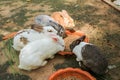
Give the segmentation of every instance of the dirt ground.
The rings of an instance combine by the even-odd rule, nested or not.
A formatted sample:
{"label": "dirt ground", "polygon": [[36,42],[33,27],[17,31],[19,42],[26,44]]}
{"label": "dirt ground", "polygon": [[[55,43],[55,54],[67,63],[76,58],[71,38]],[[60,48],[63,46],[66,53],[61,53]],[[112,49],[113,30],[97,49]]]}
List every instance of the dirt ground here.
{"label": "dirt ground", "polygon": [[[46,14],[50,15],[55,11],[60,11],[63,9],[67,10],[70,15],[74,20],[76,25],[74,29],[83,31],[88,37],[91,43],[95,44],[96,45],[100,48],[107,59],[111,68],[106,75],[99,75],[91,74],[98,80],[120,80],[120,12],[114,9],[100,0],[0,0],[0,36],[5,35],[9,33],[30,27],[30,25],[34,23],[34,17],[40,14]],[[17,67],[19,63],[18,62],[18,58],[19,52],[14,51],[10,46],[12,45],[11,40],[6,40],[8,41],[1,41],[0,44],[0,80],[48,80],[48,77],[54,72],[59,69],[68,67],[79,68],[78,64],[75,60],[75,56],[74,55],[70,55],[62,56],[58,54],[56,55],[54,59],[50,60],[49,61],[47,65],[38,69],[29,72],[27,71],[19,70]]]}

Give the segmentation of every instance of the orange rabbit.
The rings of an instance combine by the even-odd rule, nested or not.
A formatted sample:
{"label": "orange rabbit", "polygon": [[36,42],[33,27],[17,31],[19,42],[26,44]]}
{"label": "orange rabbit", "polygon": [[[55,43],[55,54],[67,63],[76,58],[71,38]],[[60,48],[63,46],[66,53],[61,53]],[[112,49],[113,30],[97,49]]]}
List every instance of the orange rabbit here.
{"label": "orange rabbit", "polygon": [[74,21],[69,15],[66,10],[63,10],[60,12],[61,11],[57,12],[53,12],[53,14],[51,16],[52,18],[65,28],[67,27],[71,27],[71,28],[75,26]]}

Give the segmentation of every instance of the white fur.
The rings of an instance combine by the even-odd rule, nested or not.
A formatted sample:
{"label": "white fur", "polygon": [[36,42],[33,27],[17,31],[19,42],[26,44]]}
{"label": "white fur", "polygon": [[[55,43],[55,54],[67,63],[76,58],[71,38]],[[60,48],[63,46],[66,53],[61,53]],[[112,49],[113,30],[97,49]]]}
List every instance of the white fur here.
{"label": "white fur", "polygon": [[[45,34],[53,33],[57,34],[57,32],[53,27],[49,26],[45,26],[44,28],[43,26],[43,31],[42,32],[38,32],[32,29],[24,29],[18,32],[16,36],[14,37],[13,42],[13,48],[18,51],[19,51],[27,44],[25,44],[19,40],[21,39],[19,38],[23,37],[27,39],[28,41],[28,43],[33,41],[41,39],[46,38]],[[49,32],[49,30],[52,30],[54,32]]]}
{"label": "white fur", "polygon": [[[76,56],[77,57],[76,60],[78,61],[82,61],[83,60],[82,53],[83,52],[81,52],[83,47],[87,44],[90,44],[85,42],[80,42],[80,44],[76,46],[75,47],[73,50],[73,52]],[[80,63],[79,62],[79,64],[80,64]]]}
{"label": "white fur", "polygon": [[120,6],[120,0],[115,0],[113,3],[119,6]]}
{"label": "white fur", "polygon": [[[19,59],[20,63],[18,67],[21,69],[27,70],[29,71],[33,69],[35,69],[41,66],[43,66],[48,62],[44,59],[51,58],[55,57],[54,56],[54,54],[55,54],[59,51],[63,51],[64,49],[64,40],[60,37],[56,35],[53,35],[54,34],[50,35],[50,36],[43,39],[34,41],[25,46],[21,51],[19,57],[20,61]],[[52,39],[53,38],[57,38],[58,39],[57,42]],[[52,38],[51,37],[52,35]]]}
{"label": "white fur", "polygon": [[[46,33],[53,33],[57,34],[57,31],[51,26],[45,26],[44,28],[43,26],[43,31],[41,32]],[[52,30],[52,32],[49,32],[49,30]]]}

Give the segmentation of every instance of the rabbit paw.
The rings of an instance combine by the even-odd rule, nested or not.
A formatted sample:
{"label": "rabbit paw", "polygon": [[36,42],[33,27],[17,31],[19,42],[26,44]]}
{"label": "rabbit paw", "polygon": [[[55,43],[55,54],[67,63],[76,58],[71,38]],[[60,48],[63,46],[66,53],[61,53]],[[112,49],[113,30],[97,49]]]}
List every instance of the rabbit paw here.
{"label": "rabbit paw", "polygon": [[79,66],[81,66],[81,62],[79,62]]}
{"label": "rabbit paw", "polygon": [[42,65],[40,66],[45,66],[46,65],[48,61],[43,61]]}
{"label": "rabbit paw", "polygon": [[48,58],[52,59],[54,58],[54,55],[53,55]]}
{"label": "rabbit paw", "polygon": [[77,57],[76,60],[76,61],[80,61]]}

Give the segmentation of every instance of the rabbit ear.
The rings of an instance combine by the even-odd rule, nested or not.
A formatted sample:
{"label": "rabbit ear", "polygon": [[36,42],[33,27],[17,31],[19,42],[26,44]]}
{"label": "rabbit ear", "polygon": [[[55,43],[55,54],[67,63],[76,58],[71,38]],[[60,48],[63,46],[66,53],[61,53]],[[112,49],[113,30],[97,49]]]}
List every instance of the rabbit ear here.
{"label": "rabbit ear", "polygon": [[86,37],[84,34],[83,36],[82,36],[75,41],[75,44],[78,45],[79,43],[84,41]]}
{"label": "rabbit ear", "polygon": [[84,35],[82,36],[77,40],[81,42],[85,40],[86,36]]}
{"label": "rabbit ear", "polygon": [[80,44],[80,42],[84,41],[85,37],[87,36],[84,35],[82,36],[76,40],[71,43],[70,46],[71,51],[73,51],[74,47]]}
{"label": "rabbit ear", "polygon": [[73,19],[71,18],[66,10],[62,10],[62,16],[70,20],[71,21],[73,21]]}
{"label": "rabbit ear", "polygon": [[61,12],[63,17],[65,20],[66,25],[69,27],[74,27],[75,26],[74,21],[70,16],[66,10],[62,10],[62,12]]}
{"label": "rabbit ear", "polygon": [[76,32],[73,28],[67,27],[64,29],[67,30],[71,32],[72,33]]}
{"label": "rabbit ear", "polygon": [[32,24],[31,26],[31,30],[32,29],[38,32],[42,32],[43,28],[43,26],[36,24]]}
{"label": "rabbit ear", "polygon": [[54,22],[50,20],[49,23],[54,29],[58,31],[58,23]]}
{"label": "rabbit ear", "polygon": [[58,35],[62,36],[62,34],[63,34],[65,30],[62,25],[61,25],[58,23],[54,22],[50,20],[51,21],[49,21],[51,26],[58,32]]}
{"label": "rabbit ear", "polygon": [[69,16],[66,10],[62,10],[63,16],[69,17],[67,16]]}

